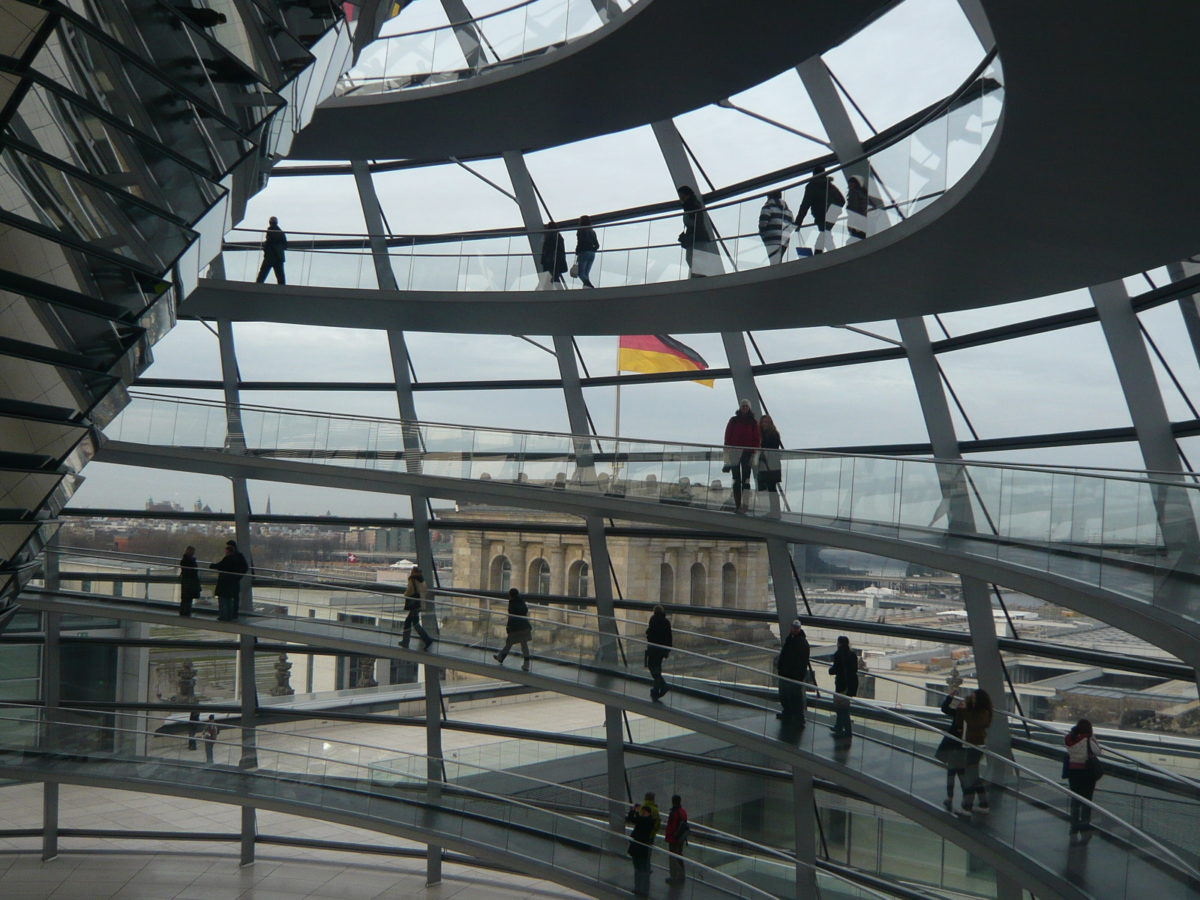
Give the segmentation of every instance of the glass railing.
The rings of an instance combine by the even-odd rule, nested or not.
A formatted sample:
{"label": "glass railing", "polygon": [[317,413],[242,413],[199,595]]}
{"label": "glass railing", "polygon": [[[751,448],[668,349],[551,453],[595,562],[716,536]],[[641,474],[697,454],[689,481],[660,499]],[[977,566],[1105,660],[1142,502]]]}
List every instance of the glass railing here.
{"label": "glass railing", "polygon": [[[1100,475],[1060,469],[968,462],[771,450],[766,456],[783,474],[778,492],[762,491],[744,501],[751,516],[780,518],[834,535],[845,532],[880,541],[881,552],[900,541],[985,559],[1030,572],[1063,578],[1194,620],[1200,617],[1200,596],[1192,589],[1200,571],[1196,531],[1200,486],[1181,481]],[[530,489],[529,502],[536,505],[539,491],[556,491],[625,500],[631,517],[642,503],[735,513],[726,449],[701,445],[356,418],[242,405],[233,423],[222,404],[137,394],[105,432],[109,439],[142,444],[254,452],[256,458],[290,459],[345,468],[415,474],[461,481],[515,484]]]}
{"label": "glass railing", "polygon": [[[1179,833],[1177,824],[1200,809],[1200,781],[1106,745],[1104,759],[1115,764],[1099,793],[1103,807],[1115,810],[1166,844],[1200,853],[1200,844]],[[776,649],[730,640],[721,634],[721,625],[692,618],[700,627],[708,623],[710,631],[679,627],[677,615],[673,628],[676,644],[703,654],[702,658],[678,657],[672,668],[672,684],[702,694],[721,697],[739,676],[744,689],[755,686],[746,681],[746,672],[758,671],[758,690],[744,691],[735,700],[745,706],[760,706],[780,679],[771,676]],[[319,606],[314,597],[328,598],[327,612],[347,613],[370,620],[358,624],[392,633],[404,615],[402,596],[372,590],[368,582],[349,588],[344,580],[324,581],[301,578],[294,573],[256,568],[252,580],[257,614],[303,616]],[[505,603],[475,594],[436,588],[437,617],[443,639],[492,652],[504,642]],[[599,648],[598,634],[637,635],[646,624],[641,620],[529,603],[537,658],[546,658],[544,635],[552,635],[548,646],[571,644]],[[1063,728],[997,708],[995,713],[1014,736],[1042,744],[1041,750],[1015,750],[1016,760],[1054,781],[1064,755]],[[107,569],[175,577],[178,567],[172,560],[63,547],[58,550],[63,575]],[[908,716],[933,716],[935,726],[943,724],[940,714],[930,707],[901,704],[885,689],[890,683],[902,691],[913,686],[882,673],[864,671],[861,677],[872,682],[871,698],[880,706]],[[586,751],[559,745],[538,745],[536,758],[525,741],[486,746],[491,761],[519,754],[505,765],[540,762]],[[679,727],[647,718],[630,723],[637,741],[663,740],[682,733]],[[815,685],[809,685],[813,706],[828,710],[833,697]],[[155,585],[160,602],[174,602],[175,586],[169,583]],[[483,761],[469,752],[448,755],[448,761]],[[640,672],[637,658],[623,668],[632,676]],[[643,647],[625,647],[625,655],[642,653]]]}
{"label": "glass railing", "polygon": [[[818,253],[851,245],[903,222],[945,194],[975,164],[993,134],[1004,101],[998,62],[990,56],[961,89],[867,156],[830,169],[827,175],[845,204],[806,215],[806,222],[790,234],[785,251],[773,257],[759,235],[758,222],[768,191],[780,190],[793,213],[799,212],[804,192],[814,176],[784,179],[771,188],[757,187],[752,195],[711,204],[706,208],[712,239],[681,245],[683,223],[679,211],[599,222],[594,226],[600,246],[589,279],[597,287],[638,286],[761,268],[782,260],[802,261]],[[546,233],[517,232],[388,237],[387,260],[399,290],[440,292],[527,291],[546,287],[530,247],[532,239],[539,247]],[[361,235],[338,235],[291,232],[287,261],[289,284],[377,290],[379,285],[367,238]],[[237,228],[230,238],[247,242],[227,244],[224,254],[225,278],[236,281],[254,281],[261,261],[261,233]],[[865,206],[854,211],[846,200],[849,176],[867,179]],[[574,228],[560,230],[569,260],[573,258]],[[561,284],[552,281],[548,287],[583,286],[583,282],[564,273]],[[818,229],[815,217],[828,221]]]}
{"label": "glass railing", "polygon": [[[822,727],[800,727],[787,718],[778,723],[761,698],[779,683],[768,662],[755,665],[713,653],[734,643],[704,636],[703,653],[677,640],[668,667],[674,689],[657,702],[666,707],[729,728],[736,734],[783,742],[817,758],[827,758],[871,780],[886,772],[888,788],[940,808],[946,771],[934,754],[946,734],[943,729],[877,702],[820,691],[830,703],[809,710],[810,725],[832,724],[838,705],[866,724],[858,726],[859,741],[832,743]],[[585,695],[634,697],[644,705],[649,685],[642,663],[650,646],[640,634],[621,633],[621,622],[557,609],[531,608],[533,672],[563,683],[579,685]],[[986,775],[1002,813],[991,817],[986,826],[990,836],[1042,858],[1058,849],[1053,841],[1037,842],[1052,820],[1063,819],[1071,803],[1086,803],[1070,792],[1052,775],[984,749]],[[309,617],[315,583],[273,594],[268,601],[256,601],[254,623],[273,637],[314,643],[335,638],[360,643],[367,652],[378,652],[381,632],[394,637],[405,614],[403,595],[360,592],[357,602],[340,601],[337,609],[361,621],[318,621]],[[466,663],[470,670],[495,670],[494,655],[503,643],[507,614],[506,605],[478,597],[470,603],[448,591],[439,591],[423,619],[441,641],[423,661],[450,667]],[[1199,875],[1166,841],[1132,825],[1092,802],[1087,804],[1093,811],[1093,824],[1110,839],[1149,848],[1191,878]],[[1124,806],[1132,798],[1162,799],[1162,790],[1127,778],[1122,789]],[[1139,878],[1137,861],[1124,860],[1118,873],[1122,883]],[[1029,761],[1045,770],[1044,757]]]}
{"label": "glass railing", "polygon": [[[629,867],[626,837],[589,818],[548,810],[528,795],[553,790],[556,805],[578,805],[581,811],[603,812],[611,802],[602,796],[519,773],[453,763],[454,778],[444,774],[446,763],[442,758],[403,753],[412,763],[401,776],[378,767],[380,763],[398,758],[397,750],[261,728],[245,729],[220,722],[217,738],[206,738],[199,728],[196,734],[177,734],[96,725],[75,721],[96,712],[62,708],[46,710],[0,703],[0,771],[15,774],[46,759],[73,762],[94,780],[108,769],[114,782],[184,784],[214,792],[266,799],[362,817],[361,827],[390,821],[428,833],[431,839],[448,836],[491,846],[520,858],[529,858],[531,836],[537,839],[538,861],[603,884],[625,883]],[[750,883],[755,869],[770,862],[742,856],[736,877],[690,858],[691,877],[679,896],[772,897]],[[670,853],[663,847],[651,858],[658,877],[665,876]],[[467,783],[504,785],[503,795]],[[297,784],[321,788],[319,792],[301,792]],[[197,769],[210,770],[219,777],[199,776]],[[431,816],[424,801],[430,798],[436,814]],[[234,773],[237,777],[222,781],[220,773]]]}
{"label": "glass railing", "polygon": [[523,0],[471,19],[403,33],[382,36],[363,50],[354,66],[342,76],[335,91],[339,94],[379,93],[461,81],[497,68],[518,63],[562,47],[589,34],[629,9],[638,0],[608,0],[600,7],[592,0]]}
{"label": "glass railing", "polygon": [[[299,611],[306,590],[330,598],[330,611],[375,612],[384,620],[404,615],[398,586],[385,593],[377,582],[342,577],[323,579],[317,575],[255,566],[251,579],[256,612],[267,614],[282,608]],[[178,563],[162,557],[58,545],[54,551],[62,579],[69,583],[103,572],[146,579],[143,598],[165,603],[177,602]],[[730,639],[725,623],[677,612],[672,623],[673,635],[682,646],[703,651],[707,656],[753,668],[771,670],[777,648]],[[527,601],[533,623],[539,632],[561,623],[591,633],[635,634],[645,628],[645,620],[626,616],[605,616],[595,612]],[[1110,785],[1121,779],[1152,788],[1158,787],[1200,799],[1200,779],[1113,747],[1105,747],[1106,759],[1117,763],[1125,770]],[[1039,755],[1061,763],[1067,726],[997,708],[994,715],[1004,718],[1011,735],[1044,745]],[[482,592],[437,588],[431,590],[438,602],[439,618],[473,618],[483,607],[506,616],[505,601]],[[901,702],[900,696],[911,693],[913,683],[876,671],[862,671],[873,685],[871,698],[905,714],[938,716],[938,708]],[[667,739],[685,730],[650,718],[630,721],[631,734],[637,742]],[[724,682],[718,669],[697,672],[679,671],[673,676],[679,684],[701,691]],[[588,751],[565,745],[544,745],[536,752],[551,755],[525,762],[543,761]],[[1155,741],[1144,752],[1161,760],[1170,759],[1170,749]],[[944,698],[948,695],[923,683],[921,690]],[[210,584],[216,578],[203,562],[202,575]],[[214,609],[211,599],[202,600],[197,609]],[[809,685],[815,699],[824,694],[816,684]],[[503,641],[503,632],[492,632],[489,640]],[[518,751],[525,742],[515,741],[505,746]],[[595,732],[577,732],[602,738],[602,729]],[[486,752],[501,752],[490,743]]]}

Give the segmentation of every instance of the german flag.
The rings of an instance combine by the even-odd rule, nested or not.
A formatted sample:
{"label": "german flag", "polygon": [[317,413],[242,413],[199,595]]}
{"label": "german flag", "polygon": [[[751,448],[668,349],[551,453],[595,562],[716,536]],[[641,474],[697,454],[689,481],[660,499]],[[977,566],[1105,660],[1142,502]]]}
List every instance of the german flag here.
{"label": "german flag", "polygon": [[[695,350],[667,335],[622,335],[619,340],[618,361],[618,371],[630,371],[646,373],[703,370],[708,368],[707,362]],[[693,379],[698,383],[711,387],[715,386],[713,379]]]}

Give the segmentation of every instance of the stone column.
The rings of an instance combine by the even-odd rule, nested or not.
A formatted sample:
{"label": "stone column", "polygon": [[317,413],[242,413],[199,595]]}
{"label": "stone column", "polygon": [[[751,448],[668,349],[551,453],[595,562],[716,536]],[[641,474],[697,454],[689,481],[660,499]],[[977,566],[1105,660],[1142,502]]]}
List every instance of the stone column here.
{"label": "stone column", "polygon": [[557,595],[565,595],[565,547],[560,543],[550,549],[549,563],[551,568],[550,593]]}
{"label": "stone column", "polygon": [[527,545],[518,539],[513,539],[509,545],[509,558],[512,564],[511,586],[522,591],[526,590],[527,559]]}

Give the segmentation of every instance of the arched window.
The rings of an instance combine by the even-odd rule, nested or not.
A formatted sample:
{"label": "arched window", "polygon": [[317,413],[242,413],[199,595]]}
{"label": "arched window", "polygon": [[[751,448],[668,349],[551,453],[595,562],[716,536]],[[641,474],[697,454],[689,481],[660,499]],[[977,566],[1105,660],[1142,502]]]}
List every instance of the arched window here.
{"label": "arched window", "polygon": [[705,587],[706,573],[703,565],[697,562],[691,566],[690,575],[690,604],[697,606],[701,606],[705,605],[706,599],[706,591]]}
{"label": "arched window", "polygon": [[674,573],[672,567],[668,564],[664,562],[660,566],[659,602],[663,604],[669,604],[674,602]]}
{"label": "arched window", "polygon": [[737,606],[737,573],[736,568],[732,562],[726,562],[722,568],[722,605],[726,608],[733,608]]}
{"label": "arched window", "polygon": [[529,564],[527,585],[529,593],[540,594],[550,594],[550,566],[544,558],[538,558]]}
{"label": "arched window", "polygon": [[505,592],[511,587],[512,573],[512,564],[508,557],[501,555],[494,558],[490,566],[489,581],[489,590]]}
{"label": "arched window", "polygon": [[567,596],[578,597],[587,597],[590,593],[590,568],[585,560],[576,560],[570,567],[568,571],[567,588]]}

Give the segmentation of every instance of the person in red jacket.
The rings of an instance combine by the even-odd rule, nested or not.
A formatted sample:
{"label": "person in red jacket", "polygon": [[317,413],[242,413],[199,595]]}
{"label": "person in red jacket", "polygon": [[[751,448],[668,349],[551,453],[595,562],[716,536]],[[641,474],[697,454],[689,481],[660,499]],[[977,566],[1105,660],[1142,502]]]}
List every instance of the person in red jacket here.
{"label": "person in red jacket", "polygon": [[743,489],[750,488],[750,473],[754,466],[761,443],[761,434],[758,422],[747,399],[742,399],[736,413],[729,419],[725,431],[723,443],[725,447],[723,472],[732,472],[734,501],[736,512],[741,513],[746,511],[742,498]]}
{"label": "person in red jacket", "polygon": [[680,795],[672,795],[672,803],[667,820],[665,836],[671,855],[669,859],[669,876],[666,883],[676,885],[682,884],[685,879],[685,866],[682,858],[690,829],[687,812],[683,806]]}

